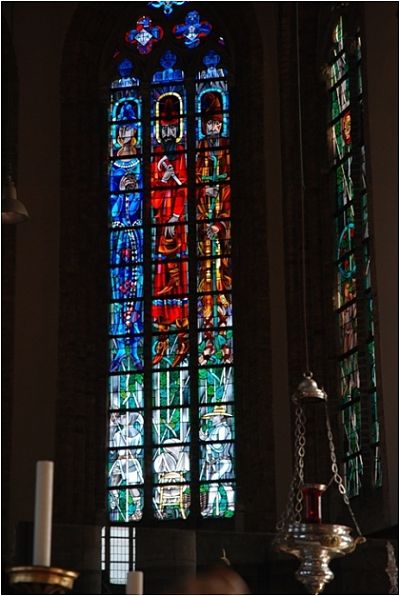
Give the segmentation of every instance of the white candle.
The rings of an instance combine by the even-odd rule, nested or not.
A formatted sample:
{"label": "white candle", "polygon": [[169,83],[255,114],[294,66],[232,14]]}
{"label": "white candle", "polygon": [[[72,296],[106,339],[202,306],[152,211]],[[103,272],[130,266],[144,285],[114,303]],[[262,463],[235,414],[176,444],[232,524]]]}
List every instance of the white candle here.
{"label": "white candle", "polygon": [[53,505],[53,486],[54,462],[50,461],[38,461],[36,465],[36,482],[35,501],[34,532],[33,565],[40,566],[50,566],[51,554],[52,507]]}
{"label": "white candle", "polygon": [[131,595],[143,595],[143,571],[133,571],[127,573],[127,579],[126,594]]}

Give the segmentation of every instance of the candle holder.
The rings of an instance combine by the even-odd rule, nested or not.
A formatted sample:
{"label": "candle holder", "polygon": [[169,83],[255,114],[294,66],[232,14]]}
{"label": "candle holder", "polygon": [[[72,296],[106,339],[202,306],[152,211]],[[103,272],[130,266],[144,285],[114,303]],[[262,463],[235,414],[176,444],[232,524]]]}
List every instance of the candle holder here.
{"label": "candle holder", "polygon": [[8,569],[9,579],[10,585],[17,589],[17,594],[65,594],[72,590],[76,579],[80,575],[76,572],[55,567],[37,566],[16,566]]}

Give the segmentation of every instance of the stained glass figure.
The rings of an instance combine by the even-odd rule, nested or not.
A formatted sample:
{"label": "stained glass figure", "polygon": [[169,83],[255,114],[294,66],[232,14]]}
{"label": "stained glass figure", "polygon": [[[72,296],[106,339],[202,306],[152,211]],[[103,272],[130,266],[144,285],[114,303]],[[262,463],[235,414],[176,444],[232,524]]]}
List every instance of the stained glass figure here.
{"label": "stained glass figure", "polygon": [[139,53],[145,55],[150,53],[154,44],[162,39],[163,35],[163,29],[157,25],[153,25],[151,17],[143,16],[138,19],[136,28],[128,31],[125,35],[125,40],[128,44],[135,45]]}
{"label": "stained glass figure", "polygon": [[177,39],[183,39],[187,48],[195,48],[200,44],[200,40],[205,37],[208,36],[212,29],[212,25],[206,21],[201,21],[199,13],[196,11],[190,11],[187,15],[184,23],[175,25],[173,31]]}
{"label": "stained glass figure", "polygon": [[[199,72],[196,78],[203,79],[211,79],[226,78],[227,74],[227,70],[218,66],[221,60],[221,56],[214,50],[210,50],[210,51],[206,53],[203,59],[203,64],[205,65],[206,69]],[[225,88],[227,85],[225,81]]]}
{"label": "stained glass figure", "polygon": [[172,14],[173,11],[175,6],[180,6],[188,2],[181,0],[158,0],[160,1],[156,1],[148,2],[148,5],[153,8],[162,8],[164,13],[164,14],[168,16]]}
{"label": "stained glass figure", "polygon": [[183,81],[184,77],[184,72],[180,69],[174,68],[177,60],[177,58],[175,54],[169,50],[166,51],[161,58],[160,63],[164,70],[155,72],[153,76],[153,83],[168,82]]}
{"label": "stained glass figure", "polygon": [[217,405],[210,409],[201,409],[200,414],[202,422],[199,433],[200,440],[206,442],[202,450],[200,476],[200,481],[209,481],[205,488],[206,497],[202,509],[202,517],[220,517],[220,511],[229,512],[233,515],[235,504],[235,493],[231,485],[221,482],[226,478],[232,477],[233,469],[232,438],[232,425],[228,421],[232,415],[225,405]]}
{"label": "stained glass figure", "polygon": [[[143,15],[125,35],[125,43],[141,53],[140,68],[146,75],[139,80],[127,47],[114,53],[117,73],[111,85],[108,116],[109,190],[108,216],[109,234],[109,278],[110,294],[108,335],[109,339],[108,512],[110,521],[124,523],[141,521],[144,510],[144,477],[152,483],[152,514],[159,520],[187,519],[190,514],[193,482],[200,486],[200,511],[203,518],[233,517],[235,508],[235,441],[231,242],[231,170],[228,72],[219,53],[206,48],[200,69],[194,73],[192,64],[184,60],[184,53],[195,49],[212,32],[212,26],[195,11],[189,11],[184,22],[171,27],[172,34],[184,44],[178,57],[169,47],[161,49],[158,69],[145,64],[152,49],[163,37],[163,29]],[[169,16],[175,7],[185,2],[148,2]],[[182,66],[184,62],[190,69],[190,95]],[[197,443],[198,462],[193,472],[193,442]],[[195,321],[197,312],[198,328],[189,328],[189,320]],[[193,416],[197,417],[195,437],[192,432]],[[196,237],[189,242],[189,230],[194,230]],[[189,279],[195,295],[189,296]],[[195,147],[195,153],[188,152],[188,146]],[[194,203],[189,205],[189,189]],[[215,38],[223,46],[223,38]],[[199,393],[193,400],[192,391]]]}
{"label": "stained glass figure", "polygon": [[119,65],[118,69],[120,78],[112,82],[111,87],[114,88],[120,88],[131,87],[139,85],[139,80],[133,76],[133,63],[128,59],[124,59]]}

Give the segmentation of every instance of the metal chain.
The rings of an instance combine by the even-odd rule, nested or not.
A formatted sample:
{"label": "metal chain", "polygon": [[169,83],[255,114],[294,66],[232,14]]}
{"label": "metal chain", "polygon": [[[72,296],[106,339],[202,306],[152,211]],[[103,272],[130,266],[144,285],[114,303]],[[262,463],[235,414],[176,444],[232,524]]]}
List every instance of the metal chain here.
{"label": "metal chain", "polygon": [[325,402],[325,410],[327,433],[330,451],[331,467],[333,474],[332,478],[328,486],[329,486],[333,480],[337,483],[339,492],[342,495],[344,503],[345,503],[348,509],[353,522],[359,536],[363,536],[356,519],[353,511],[351,507],[348,495],[342,478],[339,473],[338,468],[332,431],[329,416],[327,402]]}
{"label": "metal chain", "polygon": [[280,532],[290,523],[300,523],[303,504],[303,495],[301,489],[304,482],[304,464],[306,437],[305,433],[306,419],[304,412],[300,405],[296,407],[295,418],[295,467],[289,490],[286,508],[276,526],[277,531]]}

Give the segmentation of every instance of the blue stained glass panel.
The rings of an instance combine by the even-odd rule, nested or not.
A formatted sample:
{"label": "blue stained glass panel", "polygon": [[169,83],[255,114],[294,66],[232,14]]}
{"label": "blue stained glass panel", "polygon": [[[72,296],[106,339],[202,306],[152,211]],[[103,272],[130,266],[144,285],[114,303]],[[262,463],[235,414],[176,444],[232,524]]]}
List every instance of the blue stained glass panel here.
{"label": "blue stained glass panel", "polygon": [[114,267],[110,269],[111,300],[135,300],[139,298],[143,298],[143,266],[139,265],[132,265],[129,267]]}
{"label": "blue stained glass panel", "polygon": [[126,122],[139,123],[141,118],[141,101],[136,96],[136,91],[128,90],[114,92],[112,95],[109,116],[111,122],[117,122],[121,123]]}
{"label": "blue stained glass panel", "polygon": [[214,483],[200,484],[200,495],[201,515],[205,518],[226,518],[233,517],[235,512],[236,494],[235,482],[212,482]]}
{"label": "blue stained glass panel", "polygon": [[135,412],[130,412],[125,411],[121,412],[114,412],[110,414],[109,427],[109,448],[132,447],[130,446],[137,447],[143,445],[144,441],[144,422],[143,411]]}
{"label": "blue stained glass panel", "polygon": [[211,404],[214,406],[226,403],[233,400],[233,367],[219,367],[217,368],[206,368],[200,369],[198,373],[199,395],[199,401],[200,405]]}
{"label": "blue stained glass panel", "polygon": [[119,63],[118,67],[118,71],[119,77],[111,83],[111,89],[119,88],[126,89],[124,88],[134,87],[139,85],[139,80],[133,74],[134,67],[132,62],[128,59],[124,59]]}
{"label": "blue stained glass panel", "polygon": [[108,483],[110,487],[135,485],[143,484],[144,481],[143,476],[143,449],[134,448],[130,449],[109,450],[108,466],[109,468]]}
{"label": "blue stained glass panel", "polygon": [[116,228],[110,232],[110,265],[123,265],[131,263],[139,263],[143,261],[143,231],[141,228],[123,229]]}
{"label": "blue stained glass panel", "polygon": [[[164,69],[155,72],[152,79],[153,83],[169,83],[183,81],[184,75],[182,69],[176,67],[177,57],[174,53],[169,50],[167,50],[162,56],[160,60],[160,64]],[[175,90],[180,90],[182,97],[185,93],[184,87],[180,86]],[[158,94],[156,98],[158,98]]]}
{"label": "blue stained glass panel", "polygon": [[190,402],[190,389],[189,382],[190,378],[188,369],[181,369],[183,370],[161,371],[152,375],[152,405],[154,408],[165,407],[187,406]]}
{"label": "blue stained glass panel", "polygon": [[139,334],[143,332],[143,310],[144,308],[143,301],[134,301],[136,302],[116,303],[111,303],[109,311],[110,320],[109,331],[109,335],[126,335]]}
{"label": "blue stained glass panel", "polygon": [[[220,66],[221,57],[215,50],[211,50],[206,53],[203,59],[203,63],[205,68],[198,72],[197,77],[199,79],[213,79],[224,78],[228,75],[228,71]],[[200,85],[196,85],[196,92],[199,93],[205,88]],[[223,90],[227,92],[227,84],[225,81]]]}
{"label": "blue stained glass panel", "polygon": [[134,227],[142,225],[143,198],[142,193],[136,192],[138,193],[119,193],[110,195],[109,204],[109,220],[112,227]]}
{"label": "blue stained glass panel", "polygon": [[184,485],[173,484],[174,481],[180,481],[180,475],[175,472],[170,473],[166,473],[161,484],[153,489],[153,508],[155,516],[161,520],[182,519],[186,519],[190,512],[190,507],[191,495],[189,485]]}
{"label": "blue stained glass panel", "polygon": [[143,181],[142,180],[142,161],[136,157],[131,159],[120,159],[115,161],[110,164],[109,178],[110,184],[110,192],[129,191],[135,191],[142,188]]}
{"label": "blue stained glass panel", "polygon": [[112,373],[116,372],[137,371],[143,370],[143,336],[133,336],[128,338],[113,338],[110,343],[110,372]]}
{"label": "blue stained glass panel", "polygon": [[201,20],[200,15],[197,11],[190,11],[186,16],[184,23],[175,25],[173,29],[173,33],[178,40],[183,40],[185,46],[190,49],[195,48],[200,44],[201,39],[208,36],[212,29],[212,25],[208,22],[204,20]]}
{"label": "blue stained glass panel", "polygon": [[143,408],[144,406],[143,374],[125,374],[121,375],[114,375],[109,377],[109,393],[110,403],[109,405],[112,410]]}
{"label": "blue stained glass panel", "polygon": [[144,503],[144,492],[142,488],[138,488],[125,489],[113,489],[108,492],[108,514],[110,522],[123,522],[138,521],[142,518]]}

